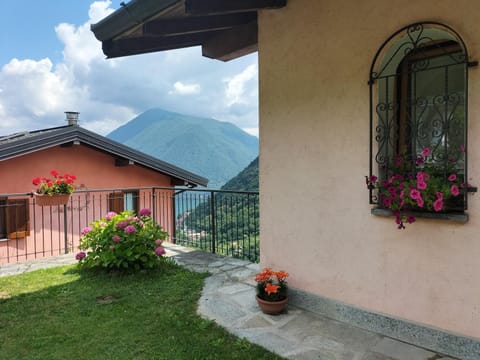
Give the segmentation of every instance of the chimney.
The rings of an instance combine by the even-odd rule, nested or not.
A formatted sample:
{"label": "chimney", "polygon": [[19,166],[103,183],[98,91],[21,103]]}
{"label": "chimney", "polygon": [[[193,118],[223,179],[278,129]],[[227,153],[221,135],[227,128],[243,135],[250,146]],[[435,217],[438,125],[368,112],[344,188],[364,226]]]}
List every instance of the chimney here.
{"label": "chimney", "polygon": [[69,126],[78,126],[78,124],[79,112],[75,112],[67,111],[65,112],[66,116],[66,121],[67,121]]}

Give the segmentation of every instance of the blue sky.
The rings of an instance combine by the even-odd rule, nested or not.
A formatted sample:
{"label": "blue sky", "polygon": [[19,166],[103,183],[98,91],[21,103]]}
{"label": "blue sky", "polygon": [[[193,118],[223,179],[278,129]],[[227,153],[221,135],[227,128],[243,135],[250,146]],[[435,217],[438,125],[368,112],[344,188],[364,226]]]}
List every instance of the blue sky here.
{"label": "blue sky", "polygon": [[149,108],[158,107],[168,110],[208,117],[231,122],[253,134],[258,134],[258,76],[256,53],[227,63],[203,58],[199,48],[193,48],[107,60],[101,50],[101,43],[95,39],[89,25],[97,22],[119,7],[121,1],[113,0],[16,0],[0,2],[0,136],[18,131],[63,125],[64,111],[79,111],[82,126],[102,134],[106,134]]}

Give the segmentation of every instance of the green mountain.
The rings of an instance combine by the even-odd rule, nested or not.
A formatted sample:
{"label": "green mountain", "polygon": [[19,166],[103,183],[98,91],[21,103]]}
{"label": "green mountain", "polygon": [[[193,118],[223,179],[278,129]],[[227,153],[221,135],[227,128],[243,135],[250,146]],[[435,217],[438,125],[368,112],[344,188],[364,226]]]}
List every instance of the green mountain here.
{"label": "green mountain", "polygon": [[248,134],[233,124],[208,118],[203,118],[170,112],[160,109],[152,109],[143,113],[107,135],[109,138],[209,179],[209,188],[219,188],[243,169],[258,155],[258,139]]}
{"label": "green mountain", "polygon": [[249,165],[236,176],[228,181],[221,189],[223,190],[244,191],[259,191],[259,159],[257,156]]}

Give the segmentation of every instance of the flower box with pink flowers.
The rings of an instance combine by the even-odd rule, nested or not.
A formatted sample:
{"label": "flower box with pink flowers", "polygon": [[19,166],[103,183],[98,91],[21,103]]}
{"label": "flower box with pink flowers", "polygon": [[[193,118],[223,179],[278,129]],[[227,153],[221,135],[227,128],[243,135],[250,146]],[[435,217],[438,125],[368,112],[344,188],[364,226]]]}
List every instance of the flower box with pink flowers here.
{"label": "flower box with pink flowers", "polygon": [[407,161],[401,156],[397,157],[389,172],[380,179],[373,175],[366,180],[368,188],[377,191],[377,201],[379,208],[390,210],[395,217],[395,221],[399,229],[404,229],[406,224],[410,224],[416,221],[415,213],[442,213],[453,211],[463,210],[464,195],[468,186],[465,182],[462,175],[458,174],[453,166],[437,166],[430,160],[431,152],[430,148],[424,148],[421,153],[415,160],[413,167],[411,161]]}

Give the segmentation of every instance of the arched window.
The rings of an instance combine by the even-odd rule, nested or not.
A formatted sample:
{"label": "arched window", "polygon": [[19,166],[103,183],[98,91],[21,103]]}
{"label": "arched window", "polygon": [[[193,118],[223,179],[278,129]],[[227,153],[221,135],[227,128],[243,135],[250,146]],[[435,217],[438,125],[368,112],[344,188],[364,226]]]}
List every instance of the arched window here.
{"label": "arched window", "polygon": [[[371,65],[369,81],[370,93],[370,176],[375,175],[381,179],[387,179],[399,171],[397,167],[402,166],[403,176],[413,176],[420,171],[427,171],[433,177],[446,181],[453,172],[465,183],[467,178],[467,111],[468,89],[468,67],[477,64],[468,62],[468,54],[464,42],[456,32],[447,26],[437,23],[425,22],[410,25],[398,31],[387,39],[377,52]],[[443,211],[464,211],[467,207],[466,190],[449,203]],[[370,188],[370,202],[383,207],[375,189]]]}

